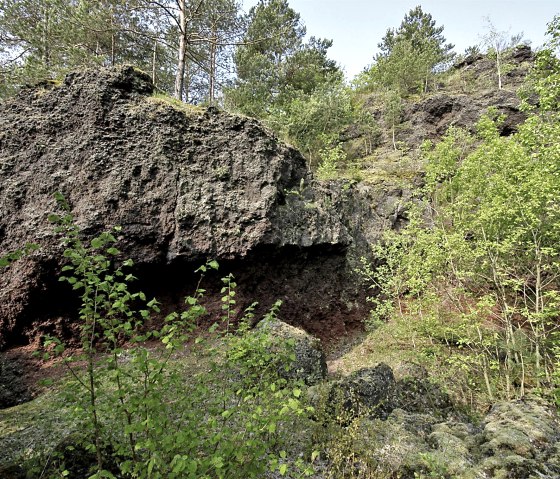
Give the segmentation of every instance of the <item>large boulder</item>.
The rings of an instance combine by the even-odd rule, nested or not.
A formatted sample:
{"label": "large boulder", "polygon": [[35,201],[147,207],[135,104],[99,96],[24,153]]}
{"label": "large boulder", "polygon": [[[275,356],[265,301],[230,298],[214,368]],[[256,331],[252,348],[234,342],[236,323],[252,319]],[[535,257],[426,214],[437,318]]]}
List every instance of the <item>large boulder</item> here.
{"label": "large boulder", "polygon": [[484,419],[479,448],[482,458],[479,469],[489,477],[502,478],[530,478],[534,477],[551,478],[560,476],[560,457],[559,453],[560,425],[556,411],[542,400],[531,399],[496,403],[491,409]]}
{"label": "large boulder", "polygon": [[329,409],[334,412],[344,423],[360,415],[385,419],[394,408],[392,401],[392,393],[395,386],[395,379],[391,368],[383,362],[374,367],[362,369],[334,383],[329,392],[328,399]]}
{"label": "large boulder", "polygon": [[495,404],[481,422],[473,423],[452,413],[445,421],[432,413],[426,414],[396,408],[384,418],[371,416],[354,420],[352,429],[348,430],[348,434],[355,438],[353,445],[354,460],[356,464],[364,463],[373,464],[388,477],[414,478],[419,477],[435,477],[465,479],[554,479],[560,477],[560,433],[557,413],[542,400],[527,398],[523,400],[499,402]]}
{"label": "large boulder", "polygon": [[400,409],[407,412],[421,414],[428,414],[435,418],[445,418],[452,410],[452,404],[448,395],[436,384],[429,381],[428,379],[408,376],[396,379],[392,369],[384,363],[380,363],[374,367],[361,369],[340,380],[333,382],[328,393],[327,403],[330,410],[334,412],[346,422],[360,416],[366,416],[372,418],[386,419],[393,410]]}
{"label": "large boulder", "polygon": [[61,84],[46,83],[23,91],[0,106],[0,256],[33,241],[41,246],[34,254],[15,263],[0,276],[0,347],[25,342],[46,330],[70,335],[68,318],[78,305],[70,289],[57,281],[62,247],[46,217],[57,209],[52,194],[62,191],[86,240],[115,225],[123,227],[118,246],[124,256],[134,259],[142,288],[171,304],[181,304],[180,298],[197,284],[190,272],[210,257],[221,262],[226,273],[235,272],[240,288],[240,303],[258,300],[265,310],[278,299],[284,300],[283,317],[321,335],[340,334],[348,323],[362,316],[366,308],[363,291],[348,293],[348,275],[353,273],[346,256],[353,239],[340,211],[333,209],[334,198],[344,197],[345,205],[358,201],[353,193],[333,191],[316,183],[308,171],[305,160],[297,150],[285,145],[254,119],[227,114],[215,108],[204,109],[187,106],[152,94],[153,86],[148,76],[131,67],[100,69],[69,74]]}
{"label": "large boulder", "polygon": [[6,357],[0,356],[0,409],[10,407],[31,400],[32,394],[25,380],[24,374],[24,370],[21,366],[21,364]]}

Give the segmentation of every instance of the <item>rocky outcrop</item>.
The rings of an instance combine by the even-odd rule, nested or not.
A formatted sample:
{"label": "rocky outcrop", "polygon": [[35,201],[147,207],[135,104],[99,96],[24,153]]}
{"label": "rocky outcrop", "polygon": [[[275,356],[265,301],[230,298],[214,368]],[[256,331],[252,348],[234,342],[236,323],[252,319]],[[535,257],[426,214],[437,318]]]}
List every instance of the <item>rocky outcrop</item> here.
{"label": "rocky outcrop", "polygon": [[389,366],[381,363],[374,367],[360,370],[342,379],[310,389],[310,401],[327,413],[354,438],[353,447],[357,468],[362,464],[375,464],[378,469],[387,473],[387,477],[436,477],[469,479],[512,478],[556,478],[560,473],[560,422],[556,410],[540,398],[528,397],[521,400],[496,402],[480,421],[470,420],[455,409],[448,395],[425,377],[426,371],[416,365],[397,380]]}
{"label": "rocky outcrop", "polygon": [[253,119],[229,115],[214,108],[202,109],[186,106],[151,94],[154,88],[148,76],[128,66],[112,70],[99,69],[69,74],[60,85],[48,84],[24,90],[0,107],[0,255],[32,242],[40,244],[38,252],[15,263],[0,276],[0,346],[27,342],[31,336],[44,330],[69,332],[68,316],[77,304],[70,290],[56,281],[62,249],[47,216],[56,210],[53,193],[62,191],[86,240],[115,225],[123,227],[118,245],[124,256],[134,259],[142,288],[168,302],[180,304],[180,296],[193,290],[192,270],[208,258],[218,259],[224,272],[236,274],[240,286],[239,297],[247,302],[257,300],[267,309],[277,298],[284,301],[283,316],[322,335],[336,335],[361,314],[357,290],[345,293],[351,268],[345,255],[353,240],[341,213],[333,209],[333,195],[353,204],[360,200],[351,192],[330,191],[316,184],[307,170],[304,158],[295,150],[283,144]]}
{"label": "rocky outcrop", "polygon": [[10,361],[8,358],[0,357],[0,410],[9,407],[28,401],[32,398],[32,394],[26,382],[23,374],[24,370],[21,365],[14,361]]}
{"label": "rocky outcrop", "polygon": [[560,474],[558,459],[559,435],[560,430],[557,414],[548,406],[535,398],[523,400],[502,402],[495,404],[479,425],[454,418],[443,422],[435,420],[433,416],[407,412],[397,408],[384,422],[372,420],[362,425],[363,435],[376,439],[369,445],[374,449],[378,443],[380,447],[372,453],[385,469],[392,470],[399,477],[414,477],[421,475],[466,479],[515,478],[523,479],[536,478],[554,479]]}
{"label": "rocky outcrop", "polygon": [[338,381],[332,383],[327,394],[327,408],[346,423],[360,416],[385,419],[396,409],[400,409],[410,413],[427,414],[434,418],[446,417],[452,408],[449,396],[436,385],[423,378],[407,377],[396,380],[391,368],[383,362],[374,367],[362,369]]}
{"label": "rocky outcrop", "polygon": [[293,349],[295,359],[289,362],[287,370],[283,368],[279,371],[280,375],[292,380],[300,380],[309,385],[313,385],[319,383],[325,379],[327,375],[327,365],[325,355],[322,349],[320,340],[312,336],[301,329],[290,325],[276,318],[266,318],[258,324],[257,329],[271,335],[272,337],[277,338],[279,343],[288,343],[288,347]]}
{"label": "rocky outcrop", "polygon": [[416,148],[425,140],[436,140],[443,136],[451,126],[463,128],[474,132],[476,123],[488,110],[490,106],[495,107],[498,114],[504,115],[504,120],[500,127],[500,133],[505,136],[509,135],[516,131],[519,124],[526,120],[526,115],[519,109],[520,101],[515,92],[507,90],[489,89],[476,94],[456,94],[440,93],[408,106],[404,114],[404,123],[399,130],[398,139],[406,142],[409,146]]}
{"label": "rocky outcrop", "polygon": [[[403,109],[400,121],[395,130],[395,141],[404,155],[412,149],[412,157],[419,146],[426,140],[438,141],[447,131],[449,127],[459,127],[474,132],[476,123],[487,112],[489,107],[494,107],[498,114],[504,115],[504,121],[500,126],[501,135],[509,135],[517,131],[517,127],[526,119],[525,113],[520,110],[520,102],[516,92],[523,82],[535,58],[535,54],[529,46],[521,45],[505,54],[502,79],[503,89],[498,88],[495,60],[481,54],[470,55],[457,62],[449,71],[446,78],[430,93],[418,99],[413,97],[404,101]],[[340,139],[350,160],[360,159],[366,157],[366,165],[370,159],[374,159],[372,168],[379,169],[379,163],[388,162],[394,154],[392,132],[384,126],[388,123],[384,117],[384,98],[373,92],[364,102],[364,107],[378,127],[365,131],[361,125],[352,125],[341,135]]]}

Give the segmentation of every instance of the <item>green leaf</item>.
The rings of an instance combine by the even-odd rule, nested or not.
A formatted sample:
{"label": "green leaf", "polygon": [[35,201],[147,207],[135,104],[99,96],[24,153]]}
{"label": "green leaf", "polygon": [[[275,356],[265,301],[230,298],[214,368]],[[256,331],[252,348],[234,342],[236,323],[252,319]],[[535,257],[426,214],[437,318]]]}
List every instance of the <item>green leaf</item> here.
{"label": "green leaf", "polygon": [[155,465],[156,460],[153,457],[149,460],[147,470],[148,476],[150,476],[152,472]]}
{"label": "green leaf", "polygon": [[102,247],[104,242],[103,241],[100,237],[98,237],[91,240],[90,244],[93,249],[98,249]]}

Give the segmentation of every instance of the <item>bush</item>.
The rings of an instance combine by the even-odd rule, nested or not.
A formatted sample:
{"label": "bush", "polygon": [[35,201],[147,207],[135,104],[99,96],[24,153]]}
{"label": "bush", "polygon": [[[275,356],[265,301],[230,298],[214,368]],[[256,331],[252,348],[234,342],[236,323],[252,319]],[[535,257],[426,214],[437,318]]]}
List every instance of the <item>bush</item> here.
{"label": "bush", "polygon": [[[237,331],[232,331],[231,322],[235,316],[235,283],[231,275],[223,279],[223,328],[213,328],[209,335],[190,344],[197,319],[207,312],[201,303],[204,292],[200,287],[185,302],[185,310],[168,314],[161,329],[145,332],[146,321],[159,309],[157,299],[148,300],[142,292],[130,292],[130,284],[136,278],[127,270],[133,265],[130,260],[120,262],[114,234],[106,232],[87,243],[83,242],[64,199],[59,194],[58,199],[64,210],[63,216],[52,215],[51,220],[57,223],[66,247],[64,256],[68,261],[61,278],[81,294],[80,325],[83,355],[64,357],[72,377],[64,392],[65,400],[74,405],[75,422],[80,425],[80,434],[74,438],[72,448],[91,453],[90,479],[121,477],[150,478],[238,478],[261,477],[266,470],[277,470],[283,476],[292,462],[305,475],[311,474],[310,468],[291,450],[305,451],[307,446],[296,432],[305,426],[305,419],[311,410],[301,402],[303,384],[285,379],[281,369],[294,357],[290,344],[285,344],[280,355],[278,340],[262,331],[252,332],[248,325],[253,313],[251,307],[246,311]],[[45,357],[63,352],[65,346],[57,338],[48,338]],[[56,477],[69,475],[72,471],[62,456]],[[216,261],[211,261],[197,270],[202,275],[218,268]],[[190,364],[191,370],[179,359],[185,355],[200,360],[202,365]],[[155,348],[145,345],[148,340],[158,340],[161,346]],[[280,306],[279,302],[267,315],[274,318]]]}

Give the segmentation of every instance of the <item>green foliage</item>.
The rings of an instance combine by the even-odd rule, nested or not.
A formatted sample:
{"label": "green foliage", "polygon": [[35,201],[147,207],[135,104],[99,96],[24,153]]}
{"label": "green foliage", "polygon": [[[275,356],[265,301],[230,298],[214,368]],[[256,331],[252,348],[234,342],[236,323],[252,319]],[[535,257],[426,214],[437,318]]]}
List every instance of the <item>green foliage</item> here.
{"label": "green foliage", "polygon": [[338,171],[346,156],[341,145],[338,145],[333,148],[325,148],[321,150],[320,155],[321,161],[317,171],[318,177],[323,180],[331,180],[336,178]]}
{"label": "green foliage", "polygon": [[[148,38],[148,10],[138,9],[140,0],[125,3],[113,0],[72,2],[68,0],[4,0],[0,6],[0,95],[7,95],[23,85],[59,76],[69,70],[84,66],[109,65],[126,62],[149,69],[152,43]],[[90,25],[99,25],[95,30]]]}
{"label": "green foliage", "polygon": [[[464,130],[453,127],[450,127],[442,140],[434,146],[431,141],[426,141],[421,147],[424,157],[427,161],[426,172],[426,186],[429,191],[435,191],[439,185],[448,184],[454,177],[468,154],[473,150],[475,139]],[[452,202],[452,197],[448,196],[446,201]],[[449,189],[445,192],[452,195],[452,190]]]}
{"label": "green foliage", "polygon": [[296,146],[309,157],[310,163],[316,165],[320,150],[330,145],[321,139],[338,134],[343,125],[347,124],[352,111],[350,95],[343,81],[343,74],[335,63],[326,56],[333,41],[312,37],[304,44],[305,29],[298,14],[289,6],[287,0],[266,0],[259,3],[250,10],[248,17],[248,27],[242,43],[236,50],[235,59],[237,78],[233,86],[226,89],[226,105],[234,110],[263,120],[278,133]]}
{"label": "green foliage", "polygon": [[537,95],[539,99],[539,112],[546,115],[550,114],[555,115],[560,109],[560,90],[558,87],[560,80],[560,60],[557,55],[560,48],[560,16],[556,16],[554,20],[548,24],[547,34],[551,37],[543,49],[537,52],[534,66],[529,75],[526,87],[522,91],[523,106],[527,110],[536,110],[535,105],[530,101],[532,95]]}
{"label": "green foliage", "polygon": [[[64,198],[57,195],[64,214],[51,216],[63,238],[67,262],[61,279],[81,294],[82,303],[79,313],[83,355],[63,357],[72,379],[64,391],[66,403],[72,404],[76,422],[82,425],[78,444],[94,454],[96,463],[88,477],[187,478],[238,478],[261,477],[266,470],[276,470],[283,476],[289,468],[299,470],[301,475],[311,475],[311,468],[302,458],[290,460],[299,428],[305,428],[306,420],[312,410],[302,403],[302,384],[285,379],[284,370],[294,357],[293,343],[284,343],[262,331],[249,329],[255,305],[245,311],[237,331],[233,331],[233,320],[237,318],[234,279],[230,274],[222,279],[222,333],[214,329],[205,339],[186,346],[198,319],[207,312],[201,303],[204,293],[199,284],[193,296],[186,298],[184,311],[168,313],[161,328],[147,331],[145,325],[153,312],[159,312],[157,299],[148,300],[142,292],[130,292],[129,285],[136,278],[126,270],[133,265],[130,260],[117,263],[120,253],[114,245],[116,240],[112,233],[103,233],[87,243],[83,242]],[[185,370],[173,360],[188,347],[190,356],[201,357],[204,369]],[[47,338],[45,357],[63,354],[65,345],[57,338]],[[217,262],[211,261],[197,270],[201,275],[218,268]],[[268,319],[276,316],[280,303],[276,303],[268,314]],[[161,347],[145,346],[147,340],[157,340]],[[63,469],[62,476],[69,475],[69,469]]]}
{"label": "green foliage", "polygon": [[[492,111],[479,121],[476,138],[453,127],[439,144],[423,144],[423,155],[427,162],[424,198],[410,207],[410,223],[402,232],[388,236],[385,245],[375,252],[379,263],[374,267],[366,267],[363,273],[379,294],[375,297],[374,321],[378,321],[391,314],[411,314],[414,310],[426,326],[425,333],[438,340],[471,351],[468,369],[477,371],[490,397],[523,395],[528,387],[551,391],[557,351],[556,339],[560,324],[560,205],[558,201],[560,182],[558,138],[560,133],[557,111],[549,110],[550,103],[543,101],[544,109],[530,116],[515,135],[501,138],[498,128],[502,118]],[[545,98],[555,95],[548,83]],[[537,80],[535,89],[543,88]]]}
{"label": "green foliage", "polygon": [[6,268],[10,266],[14,262],[22,258],[22,257],[26,256],[39,249],[39,245],[32,243],[27,243],[23,249],[15,250],[0,256],[0,268]]}
{"label": "green foliage", "polygon": [[417,50],[421,50],[427,45],[431,45],[432,49],[437,51],[442,61],[450,54],[454,46],[450,44],[446,44],[446,38],[442,35],[444,28],[443,26],[437,27],[435,21],[429,13],[423,13],[421,6],[417,6],[406,14],[398,29],[388,29],[382,41],[378,45],[382,56],[387,56],[391,54],[395,46],[401,39],[405,39],[411,42],[413,47]]}
{"label": "green foliage", "polygon": [[339,75],[333,75],[309,94],[302,91],[295,93],[289,103],[280,108],[273,109],[268,119],[268,123],[307,155],[312,166],[316,166],[319,162],[320,157],[324,156],[323,150],[330,148],[336,141],[339,132],[350,122],[353,115],[353,110],[350,92],[341,80]]}
{"label": "green foliage", "polygon": [[427,91],[428,87],[428,82],[431,77],[431,71],[433,60],[433,52],[429,50],[418,52],[414,47],[410,40],[404,39],[396,43],[390,55],[385,57],[379,57],[369,73],[372,79],[373,84],[394,90],[405,97],[412,93]]}
{"label": "green foliage", "polygon": [[287,0],[268,0],[264,2],[260,2],[250,10],[247,21],[248,25],[242,44],[235,53],[235,63],[237,71],[237,78],[235,87],[226,92],[227,102],[242,113],[263,118],[268,110],[275,102],[276,97],[281,95],[282,87],[288,83],[283,74],[287,59],[298,51],[302,46],[302,40],[305,35],[305,28],[302,24],[299,16],[288,4]]}
{"label": "green foliage", "polygon": [[489,18],[486,18],[487,28],[487,32],[483,37],[483,43],[487,48],[487,55],[494,59],[496,66],[497,80],[499,89],[502,89],[502,83],[503,77],[512,67],[504,63],[504,53],[522,42],[523,33],[511,35],[509,31],[498,31]]}
{"label": "green foliage", "polygon": [[[185,62],[187,72],[183,75],[184,95],[191,102],[213,104],[219,97],[221,85],[228,82],[231,73],[233,52],[231,46],[239,37],[243,26],[239,14],[239,3],[233,0],[214,0],[210,2],[176,2],[169,0],[79,0],[5,0],[0,3],[0,97],[10,95],[24,85],[59,77],[69,71],[85,67],[110,66],[121,64],[132,64],[150,73],[156,86],[169,94],[174,91],[176,74],[179,69],[177,50],[180,37],[186,38],[188,43]],[[179,11],[181,6],[188,21],[185,28],[181,28]]]}
{"label": "green foliage", "polygon": [[376,58],[376,62],[370,71],[373,82],[396,91],[403,96],[416,91],[428,91],[430,77],[436,69],[441,69],[451,60],[453,45],[445,43],[445,39],[442,34],[444,27],[437,27],[431,15],[423,12],[421,7],[417,6],[406,15],[398,29],[389,29],[379,45],[381,52]]}

